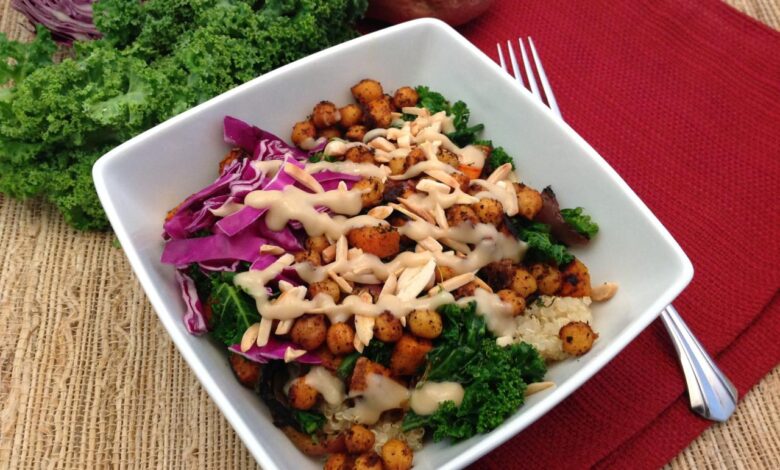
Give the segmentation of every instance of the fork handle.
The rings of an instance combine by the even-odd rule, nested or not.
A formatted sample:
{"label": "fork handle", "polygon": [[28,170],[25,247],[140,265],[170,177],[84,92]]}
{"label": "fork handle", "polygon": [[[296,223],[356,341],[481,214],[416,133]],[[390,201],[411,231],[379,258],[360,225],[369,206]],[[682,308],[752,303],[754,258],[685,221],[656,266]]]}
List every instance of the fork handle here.
{"label": "fork handle", "polygon": [[737,390],[715,363],[695,337],[673,306],[669,305],[662,312],[661,317],[677,352],[687,385],[691,409],[698,414],[707,419],[720,422],[726,421],[736,409],[737,399]]}

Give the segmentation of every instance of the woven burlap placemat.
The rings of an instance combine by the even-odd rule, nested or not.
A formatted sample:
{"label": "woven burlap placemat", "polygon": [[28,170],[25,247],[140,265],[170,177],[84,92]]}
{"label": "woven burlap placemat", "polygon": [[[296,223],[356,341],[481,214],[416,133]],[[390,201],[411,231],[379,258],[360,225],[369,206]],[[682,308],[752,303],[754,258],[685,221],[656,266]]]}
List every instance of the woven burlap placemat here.
{"label": "woven burlap placemat", "polygon": [[[138,468],[253,468],[257,465],[179,355],[152,310],[125,257],[110,234],[82,233],[69,228],[50,207],[35,201],[21,202],[0,196],[0,467],[13,469],[133,467]],[[711,427],[668,465],[672,468],[771,468],[780,456],[780,368],[776,369],[746,395],[730,422]],[[775,28],[780,28],[780,3],[776,0],[729,0],[730,4]],[[10,7],[10,0],[0,0],[0,30],[17,39],[30,37],[26,21]]]}

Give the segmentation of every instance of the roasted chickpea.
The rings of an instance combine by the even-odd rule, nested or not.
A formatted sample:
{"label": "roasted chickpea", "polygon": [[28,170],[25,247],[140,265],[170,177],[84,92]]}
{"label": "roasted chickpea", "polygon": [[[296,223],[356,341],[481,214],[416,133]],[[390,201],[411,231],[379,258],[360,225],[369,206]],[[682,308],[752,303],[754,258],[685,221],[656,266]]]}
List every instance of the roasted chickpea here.
{"label": "roasted chickpea", "polygon": [[318,396],[317,390],[313,387],[306,383],[304,377],[299,377],[292,382],[288,392],[288,399],[291,407],[300,410],[309,410],[316,404]]}
{"label": "roasted chickpea", "polygon": [[327,334],[327,328],[325,319],[323,315],[316,314],[312,315],[304,315],[296,319],[290,332],[292,341],[298,344],[305,350],[310,351],[316,349],[325,342]]}
{"label": "roasted chickpea", "polygon": [[514,187],[517,195],[517,199],[520,215],[529,220],[533,219],[542,207],[542,198],[539,192],[521,183],[514,183]]}
{"label": "roasted chickpea", "polygon": [[377,455],[374,451],[362,454],[357,457],[354,464],[354,470],[383,470],[383,466],[382,461],[378,454]]}
{"label": "roasted chickpea", "polygon": [[455,299],[460,299],[464,297],[469,297],[474,295],[477,288],[481,287],[477,282],[472,281],[454,290],[452,293]]}
{"label": "roasted chickpea", "polygon": [[383,96],[364,104],[367,116],[366,119],[369,124],[376,128],[388,128],[392,122],[392,112],[390,101],[387,97]]}
{"label": "roasted chickpea", "polygon": [[437,338],[441,334],[443,326],[441,316],[434,310],[426,309],[424,310],[416,310],[412,312],[408,318],[408,327],[413,334],[422,338],[431,339]]}
{"label": "roasted chickpea", "polygon": [[350,458],[346,454],[342,453],[334,453],[329,456],[324,465],[324,470],[351,470],[353,463]]}
{"label": "roasted chickpea", "polygon": [[397,342],[403,334],[403,327],[399,319],[389,312],[384,312],[375,318],[374,335],[378,340],[388,343]]}
{"label": "roasted chickpea", "polygon": [[441,265],[437,265],[434,274],[435,278],[434,279],[435,283],[440,283],[455,276],[455,270],[450,267]]}
{"label": "roasted chickpea", "polygon": [[350,392],[361,391],[365,390],[368,384],[368,377],[372,374],[378,374],[386,377],[390,377],[390,371],[382,365],[361,356],[356,362],[349,384]]}
{"label": "roasted chickpea", "polygon": [[318,236],[308,237],[305,242],[305,246],[308,250],[320,253],[330,245],[326,236],[322,235]]}
{"label": "roasted chickpea", "polygon": [[358,181],[353,187],[352,191],[361,191],[362,193],[361,197],[362,207],[367,208],[375,206],[382,202],[385,189],[385,184],[379,179],[374,177],[370,177]]}
{"label": "roasted chickpea", "polygon": [[469,205],[461,204],[456,204],[445,210],[447,221],[451,227],[455,227],[465,223],[469,223],[473,225],[479,224],[479,219],[473,209]]}
{"label": "roasted chickpea", "polygon": [[559,337],[562,342],[562,348],[565,353],[576,356],[580,356],[586,353],[592,348],[594,341],[598,338],[598,334],[594,332],[589,324],[582,322],[572,322],[563,326],[559,331]]}
{"label": "roasted chickpea", "polygon": [[320,129],[317,134],[318,138],[322,137],[328,140],[335,138],[342,138],[341,132],[338,128],[334,127],[327,127],[329,128]]}
{"label": "roasted chickpea", "polygon": [[374,151],[370,148],[362,146],[357,146],[355,147],[349,148],[345,154],[346,159],[355,163],[368,163],[375,164],[374,155]]}
{"label": "roasted chickpea", "polygon": [[460,172],[455,172],[450,175],[460,184],[460,189],[464,192],[469,193],[469,188],[471,183],[471,179],[464,173]]}
{"label": "roasted chickpea", "polygon": [[362,121],[363,116],[363,112],[361,107],[355,104],[349,104],[339,109],[340,117],[340,125],[346,129],[356,125],[359,125]]}
{"label": "roasted chickpea", "polygon": [[406,107],[411,107],[416,106],[419,98],[417,91],[413,88],[406,86],[397,89],[394,95],[393,100],[394,105],[399,109]]}
{"label": "roasted chickpea", "polygon": [[391,171],[391,175],[400,175],[405,172],[404,167],[406,159],[401,157],[397,158],[392,158],[387,164]]}
{"label": "roasted chickpea", "polygon": [[345,442],[346,448],[349,453],[362,453],[370,451],[373,447],[375,442],[375,437],[374,433],[365,427],[359,424],[353,424],[345,433]]}
{"label": "roasted chickpea", "polygon": [[352,141],[361,142],[363,139],[368,129],[362,125],[353,125],[348,128],[345,134],[346,139]]}
{"label": "roasted chickpea", "polygon": [[513,273],[510,281],[509,288],[523,297],[527,297],[537,291],[537,286],[536,281],[532,275],[525,269],[521,267],[516,267]]}
{"label": "roasted chickpea", "polygon": [[381,450],[381,455],[385,470],[407,470],[411,469],[413,461],[413,452],[407,444],[397,439],[393,438],[388,440],[383,446]]}
{"label": "roasted chickpea", "polygon": [[351,87],[351,92],[354,98],[359,102],[364,104],[384,96],[384,92],[380,82],[370,79],[363,79],[357,84]]}
{"label": "roasted chickpea", "polygon": [[445,148],[441,148],[437,156],[440,161],[453,167],[457,169],[461,165],[457,155],[450,151]]}
{"label": "roasted chickpea", "polygon": [[575,258],[572,262],[562,267],[561,276],[562,274],[562,283],[558,294],[562,296],[577,297],[586,297],[591,295],[591,289],[590,278],[588,268],[582,262]]}
{"label": "roasted chickpea", "polygon": [[402,173],[404,173],[410,169],[413,166],[419,163],[428,160],[423,150],[418,147],[413,148],[404,160],[403,171]]}
{"label": "roasted chickpea", "polygon": [[523,314],[525,310],[526,306],[525,298],[513,291],[508,289],[504,289],[497,292],[497,294],[501,301],[510,307],[512,316],[519,316]]}
{"label": "roasted chickpea", "polygon": [[334,323],[328,328],[326,341],[329,349],[333,354],[341,355],[348,354],[354,351],[354,344],[355,332],[351,325],[344,323]]}
{"label": "roasted chickpea", "polygon": [[530,273],[535,278],[539,292],[544,295],[554,295],[561,288],[562,282],[562,276],[560,271],[554,266],[544,263],[536,263],[530,266]]}
{"label": "roasted chickpea", "polygon": [[314,299],[319,294],[325,294],[332,298],[335,303],[339,302],[341,298],[341,291],[339,285],[331,279],[327,279],[310,284],[307,292],[310,299]]}
{"label": "roasted chickpea", "polygon": [[291,139],[294,144],[300,148],[303,148],[307,142],[313,142],[316,136],[316,129],[314,125],[311,121],[302,121],[295,124],[292,131]]}
{"label": "roasted chickpea", "polygon": [[510,259],[502,259],[504,260],[490,263],[480,270],[478,274],[494,291],[505,289],[509,286],[513,275],[515,266]]}
{"label": "roasted chickpea", "polygon": [[238,354],[230,354],[229,358],[229,362],[233,371],[239,382],[247,388],[254,389],[259,385],[262,369],[260,364],[249,360]]}
{"label": "roasted chickpea", "polygon": [[397,255],[400,251],[400,235],[397,230],[393,227],[383,225],[379,226],[366,226],[353,229],[347,233],[347,239],[350,246],[360,248],[365,253],[372,254],[380,258],[386,258]]}
{"label": "roasted chickpea", "polygon": [[322,262],[320,253],[310,250],[305,250],[294,253],[295,261],[298,263],[310,262],[314,266],[321,266]]}
{"label": "roasted chickpea", "polygon": [[317,129],[322,129],[331,127],[338,123],[340,118],[339,112],[336,106],[332,102],[326,101],[320,101],[313,109],[311,120]]}
{"label": "roasted chickpea", "polygon": [[404,334],[398,342],[396,342],[390,360],[390,369],[394,375],[411,375],[417,372],[424,362],[427,354],[433,347],[431,341],[427,339],[417,337],[410,334]]}
{"label": "roasted chickpea", "polygon": [[480,222],[497,226],[501,225],[503,221],[504,212],[502,204],[498,200],[486,198],[487,199],[482,199],[478,202],[471,205]]}

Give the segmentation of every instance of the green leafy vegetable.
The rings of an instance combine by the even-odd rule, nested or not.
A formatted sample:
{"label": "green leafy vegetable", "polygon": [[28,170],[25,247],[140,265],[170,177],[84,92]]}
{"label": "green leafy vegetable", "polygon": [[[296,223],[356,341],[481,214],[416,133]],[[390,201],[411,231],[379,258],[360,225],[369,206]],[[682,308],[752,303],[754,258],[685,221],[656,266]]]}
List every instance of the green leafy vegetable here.
{"label": "green leafy vegetable", "polygon": [[453,304],[442,307],[440,311],[445,321],[445,328],[435,348],[429,353],[430,367],[425,378],[434,381],[452,380],[463,384],[465,390],[463,402],[458,407],[452,401],[444,402],[431,416],[420,416],[411,411],[405,416],[403,426],[404,430],[425,426],[433,430],[434,441],[450,438],[457,441],[492,430],[501,424],[523,404],[526,384],[542,380],[546,371],[545,363],[533,347],[525,343],[501,347],[496,344],[495,339],[487,330],[484,319],[476,314],[476,304],[472,302],[461,308]]}
{"label": "green leafy vegetable", "polygon": [[598,225],[594,222],[592,220],[590,216],[584,213],[584,210],[581,206],[573,209],[561,209],[560,212],[565,221],[575,229],[575,230],[589,239],[591,239],[598,233],[599,229]]}
{"label": "green leafy vegetable", "polygon": [[340,364],[337,369],[337,373],[342,379],[346,380],[352,373],[354,369],[356,363],[360,356],[360,353],[354,352],[343,358]]}
{"label": "green leafy vegetable", "polygon": [[[427,109],[434,114],[441,111],[445,111],[447,115],[452,116],[455,130],[446,135],[457,145],[462,147],[475,142],[477,134],[482,132],[484,125],[480,124],[469,127],[470,111],[467,105],[462,101],[458,101],[451,105],[449,101],[440,93],[431,90],[426,86],[418,86],[416,90],[419,96],[418,105]],[[404,115],[406,120],[412,120],[417,116],[412,116]]]}
{"label": "green leafy vegetable", "polygon": [[558,265],[564,265],[572,261],[574,257],[569,252],[566,246],[555,241],[550,234],[550,228],[548,225],[536,222],[529,222],[520,218],[512,219],[513,227],[519,238],[528,244],[528,250],[526,254],[526,259],[533,261],[551,261]]}
{"label": "green leafy vegetable", "polygon": [[105,37],[99,40],[75,43],[70,55],[54,65],[51,58],[56,49],[47,31],[39,28],[36,40],[26,45],[0,37],[0,192],[16,198],[44,197],[56,206],[70,224],[81,229],[103,229],[109,226],[94,190],[91,174],[93,162],[113,147],[156,124],[241,83],[287,63],[355,36],[353,25],[366,9],[367,0],[271,0],[260,3],[253,0],[102,0],[94,4],[94,22]]}
{"label": "green leafy vegetable", "polygon": [[233,345],[239,343],[245,331],[253,324],[260,320],[254,300],[240,289],[233,284],[234,273],[223,273],[212,278],[212,287],[209,302],[211,304],[213,329],[211,335],[226,345]]}
{"label": "green leafy vegetable", "polygon": [[433,114],[444,110],[447,114],[451,114],[450,104],[442,94],[431,90],[426,86],[415,87],[419,97],[417,106],[425,108],[429,110]]}
{"label": "green leafy vegetable", "polygon": [[292,416],[301,431],[309,435],[313,435],[322,428],[326,421],[325,416],[318,412],[304,411],[292,409]]}
{"label": "green leafy vegetable", "polygon": [[393,343],[386,343],[375,339],[370,341],[368,346],[364,348],[362,355],[374,362],[381,364],[385,366],[389,366],[392,353],[394,347]]}
{"label": "green leafy vegetable", "polygon": [[514,159],[501,147],[494,147],[492,141],[488,140],[479,140],[474,142],[474,145],[483,145],[491,148],[491,151],[486,163],[487,171],[490,172],[493,170],[506,163],[510,163],[513,169],[515,169]]}

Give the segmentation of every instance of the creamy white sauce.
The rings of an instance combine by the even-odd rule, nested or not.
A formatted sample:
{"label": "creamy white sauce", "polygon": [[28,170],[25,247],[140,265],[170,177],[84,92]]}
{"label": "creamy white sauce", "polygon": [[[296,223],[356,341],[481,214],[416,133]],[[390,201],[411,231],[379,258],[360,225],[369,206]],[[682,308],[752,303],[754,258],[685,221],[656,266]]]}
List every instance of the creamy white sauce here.
{"label": "creamy white sauce", "polygon": [[452,382],[425,382],[422,386],[413,391],[410,398],[410,406],[413,411],[419,415],[426,416],[434,413],[440,404],[446,401],[452,401],[457,407],[463,402],[464,390],[460,383]]}
{"label": "creamy white sauce", "polygon": [[337,405],[343,402],[345,397],[344,390],[344,382],[335,376],[325,368],[320,366],[314,366],[304,378],[305,383],[318,391],[323,397],[326,402],[331,405]]}
{"label": "creamy white sauce", "polygon": [[402,408],[409,399],[410,393],[408,389],[394,380],[379,374],[369,374],[366,379],[367,385],[365,390],[361,392],[350,394],[351,397],[358,397],[355,401],[355,407],[347,409],[344,413],[349,419],[353,419],[357,422],[363,424],[375,424],[379,419],[381,414],[385,411]]}

